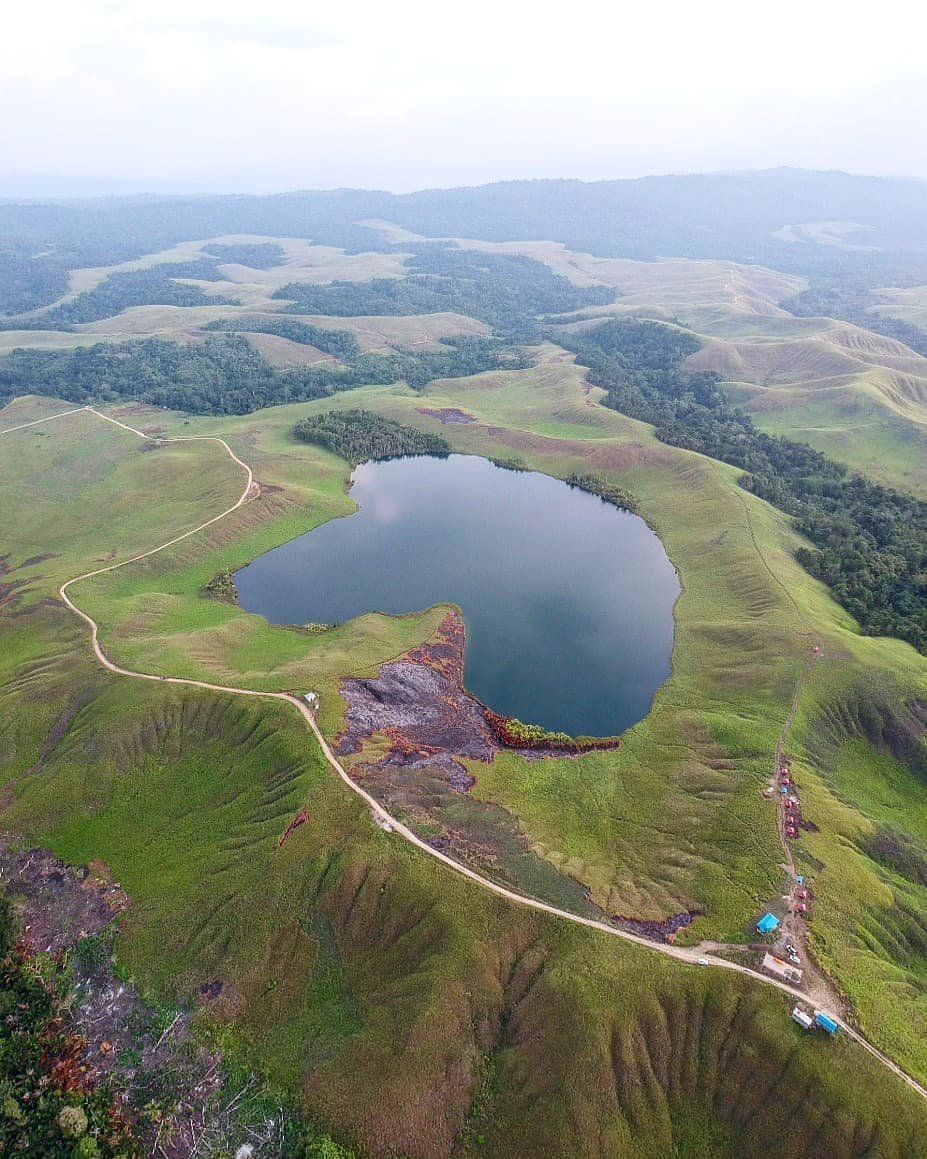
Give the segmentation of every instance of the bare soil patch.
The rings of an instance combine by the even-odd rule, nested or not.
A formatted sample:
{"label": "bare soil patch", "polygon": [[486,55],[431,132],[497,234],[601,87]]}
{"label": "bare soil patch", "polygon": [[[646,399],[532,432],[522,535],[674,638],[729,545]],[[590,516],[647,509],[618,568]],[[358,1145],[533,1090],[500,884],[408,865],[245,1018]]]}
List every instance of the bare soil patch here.
{"label": "bare soil patch", "polygon": [[458,408],[418,408],[418,413],[430,417],[437,418],[443,425],[456,424],[469,424],[477,422],[476,417]]}

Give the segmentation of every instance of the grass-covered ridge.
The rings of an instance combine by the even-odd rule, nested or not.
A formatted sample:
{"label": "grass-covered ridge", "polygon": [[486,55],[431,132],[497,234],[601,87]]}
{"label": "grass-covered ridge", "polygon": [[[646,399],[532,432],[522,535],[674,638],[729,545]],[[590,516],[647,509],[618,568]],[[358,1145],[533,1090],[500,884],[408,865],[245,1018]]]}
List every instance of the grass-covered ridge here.
{"label": "grass-covered ridge", "polygon": [[685,370],[680,363],[699,346],[691,335],[658,323],[626,319],[608,322],[563,339],[590,370],[590,380],[607,391],[606,405],[654,424],[659,438],[672,445],[694,450],[744,470],[741,484],[795,518],[798,528],[818,551],[800,548],[799,559],[810,572],[826,582],[844,605],[872,635],[893,635],[927,652],[927,503],[875,483],[803,444],[759,432],[749,417],[730,406],[713,372]]}

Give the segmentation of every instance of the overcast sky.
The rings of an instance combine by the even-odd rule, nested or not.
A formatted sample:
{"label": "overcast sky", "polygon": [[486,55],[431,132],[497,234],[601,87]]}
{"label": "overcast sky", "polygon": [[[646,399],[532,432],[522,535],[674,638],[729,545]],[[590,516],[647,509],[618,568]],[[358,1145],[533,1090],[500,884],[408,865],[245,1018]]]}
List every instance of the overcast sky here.
{"label": "overcast sky", "polygon": [[910,0],[861,5],[810,0],[772,4],[715,0],[651,3],[531,3],[344,0],[319,4],[278,0],[49,0],[5,6],[0,44],[0,173],[122,177],[155,188],[263,190],[350,185],[403,190],[522,177],[610,178],[655,173],[792,165],[927,177],[927,70]]}

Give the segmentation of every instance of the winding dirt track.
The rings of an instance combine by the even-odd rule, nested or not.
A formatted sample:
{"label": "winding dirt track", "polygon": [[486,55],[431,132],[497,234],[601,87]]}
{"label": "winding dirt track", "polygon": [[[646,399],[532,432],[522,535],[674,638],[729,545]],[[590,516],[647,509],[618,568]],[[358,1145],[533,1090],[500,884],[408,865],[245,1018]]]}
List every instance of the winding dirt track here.
{"label": "winding dirt track", "polygon": [[[204,681],[139,672],[121,667],[108,658],[100,644],[98,622],[77,606],[67,590],[81,581],[108,573],[154,555],[218,522],[257,496],[251,468],[233,452],[225,441],[215,435],[157,440],[165,442],[212,442],[220,444],[231,458],[246,474],[246,484],[237,502],[214,517],[152,549],[117,563],[76,576],[61,585],[58,592],[66,606],[89,626],[93,651],[100,664],[111,673],[142,680],[188,686],[227,694],[287,702],[299,712],[314,735],[327,761],[347,787],[368,805],[375,821],[387,832],[395,833],[427,855],[441,862],[452,871],[512,903],[583,926],[688,964],[698,964],[700,958],[708,960],[711,966],[736,971],[777,989],[795,999],[804,1001],[807,997],[802,991],[741,964],[712,955],[711,951],[725,949],[722,944],[708,943],[693,947],[683,947],[653,942],[605,923],[580,916],[511,890],[485,877],[429,845],[390,813],[348,775],[323,736],[311,711],[302,699],[287,692],[271,692],[213,684]],[[845,1033],[927,1101],[927,1090],[835,1013],[835,1018]],[[89,413],[143,439],[152,439],[148,435],[87,405],[0,431],[1,436],[78,413]]]}

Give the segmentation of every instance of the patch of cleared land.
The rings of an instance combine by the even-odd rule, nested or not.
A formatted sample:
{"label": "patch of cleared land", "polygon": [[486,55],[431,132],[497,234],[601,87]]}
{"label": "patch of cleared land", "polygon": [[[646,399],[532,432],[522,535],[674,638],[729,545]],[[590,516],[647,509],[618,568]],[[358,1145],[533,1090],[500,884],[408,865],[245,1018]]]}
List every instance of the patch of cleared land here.
{"label": "patch of cleared land", "polygon": [[811,243],[830,246],[848,251],[878,251],[881,247],[865,244],[865,239],[870,233],[869,228],[858,223],[843,221],[816,221],[784,226],[773,234],[774,238],[791,243]]}

